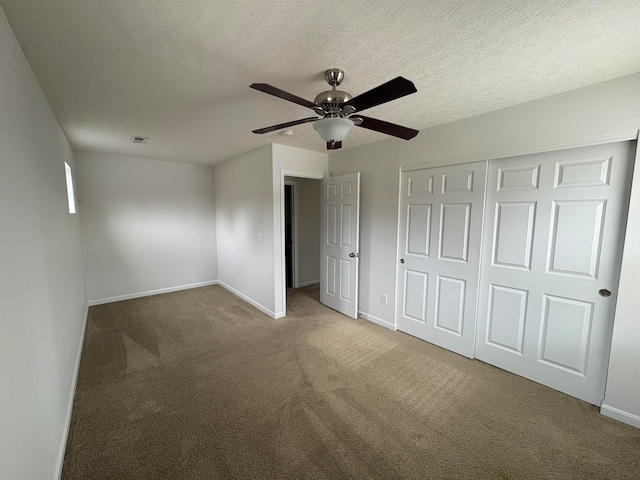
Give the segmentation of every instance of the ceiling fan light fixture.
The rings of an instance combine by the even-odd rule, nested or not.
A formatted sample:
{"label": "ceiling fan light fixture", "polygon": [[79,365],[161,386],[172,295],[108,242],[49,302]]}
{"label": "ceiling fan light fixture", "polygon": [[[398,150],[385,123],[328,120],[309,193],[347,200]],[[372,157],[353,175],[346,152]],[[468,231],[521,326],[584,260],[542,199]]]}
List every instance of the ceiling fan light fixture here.
{"label": "ceiling fan light fixture", "polygon": [[344,78],[344,73],[341,69],[333,68],[325,71],[325,79],[332,88],[317,95],[313,102],[265,83],[252,83],[249,87],[254,89],[310,109],[322,119],[315,117],[309,117],[251,131],[257,134],[263,134],[306,123],[314,122],[313,128],[326,143],[328,150],[336,150],[342,148],[342,142],[354,126],[382,133],[406,140],[413,138],[420,132],[416,130],[373,118],[362,116],[359,112],[417,92],[415,85],[411,81],[399,76],[355,97],[346,92],[337,89]]}
{"label": "ceiling fan light fixture", "polygon": [[313,128],[319,134],[321,138],[327,142],[339,142],[343,141],[354,126],[354,122],[349,119],[337,117],[335,118],[324,118],[313,123]]}

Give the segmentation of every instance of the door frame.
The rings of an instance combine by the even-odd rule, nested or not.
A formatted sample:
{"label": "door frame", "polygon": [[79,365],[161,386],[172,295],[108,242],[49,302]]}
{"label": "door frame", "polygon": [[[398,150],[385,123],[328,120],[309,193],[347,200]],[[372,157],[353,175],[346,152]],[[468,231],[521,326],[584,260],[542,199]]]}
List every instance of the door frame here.
{"label": "door frame", "polygon": [[[289,182],[284,177],[291,177],[318,180],[322,181],[325,175],[316,174],[300,171],[284,169],[280,169],[280,184],[279,188],[280,192],[280,240],[279,245],[274,245],[275,250],[280,252],[280,273],[282,312],[275,318],[281,318],[286,316],[286,269],[285,246],[285,182]],[[296,275],[294,270],[294,279]],[[296,284],[294,280],[294,285]]]}

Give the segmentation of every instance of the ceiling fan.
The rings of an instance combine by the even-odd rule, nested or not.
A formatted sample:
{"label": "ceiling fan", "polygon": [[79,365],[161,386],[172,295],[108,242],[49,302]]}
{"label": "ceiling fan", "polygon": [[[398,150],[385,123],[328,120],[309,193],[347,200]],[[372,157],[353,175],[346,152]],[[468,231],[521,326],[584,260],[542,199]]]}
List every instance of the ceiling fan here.
{"label": "ceiling fan", "polygon": [[334,150],[342,147],[342,142],[354,125],[408,140],[419,134],[417,130],[358,114],[363,110],[415,93],[417,89],[412,82],[402,77],[398,77],[355,97],[346,92],[337,89],[344,79],[344,71],[337,68],[325,70],[325,79],[332,88],[317,95],[313,102],[287,92],[265,83],[253,83],[249,87],[311,109],[316,113],[317,117],[310,117],[254,130],[253,133],[262,134],[305,123],[314,122],[313,128],[327,143],[327,150]]}

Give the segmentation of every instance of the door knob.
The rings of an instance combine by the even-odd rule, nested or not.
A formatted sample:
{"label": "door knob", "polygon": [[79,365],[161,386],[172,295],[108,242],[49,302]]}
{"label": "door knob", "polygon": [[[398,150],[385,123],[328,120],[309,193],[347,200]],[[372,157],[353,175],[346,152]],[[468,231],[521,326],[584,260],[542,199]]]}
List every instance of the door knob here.
{"label": "door knob", "polygon": [[400,260],[401,265],[402,264],[406,263],[405,262],[405,261],[402,257]]}
{"label": "door knob", "polygon": [[349,258],[350,257],[354,258],[356,256],[355,253],[354,254],[353,252],[349,254]]}
{"label": "door knob", "polygon": [[598,292],[599,295],[603,297],[609,297],[611,296],[611,292],[609,290],[605,289],[600,289]]}

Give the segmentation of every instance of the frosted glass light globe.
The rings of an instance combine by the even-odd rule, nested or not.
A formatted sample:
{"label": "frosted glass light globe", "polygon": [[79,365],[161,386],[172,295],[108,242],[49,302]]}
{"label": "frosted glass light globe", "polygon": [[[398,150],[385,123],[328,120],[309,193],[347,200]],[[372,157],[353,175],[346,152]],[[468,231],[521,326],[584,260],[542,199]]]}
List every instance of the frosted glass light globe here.
{"label": "frosted glass light globe", "polygon": [[346,137],[354,125],[354,122],[346,118],[325,118],[314,122],[313,127],[323,140],[329,142],[333,141],[340,142]]}

